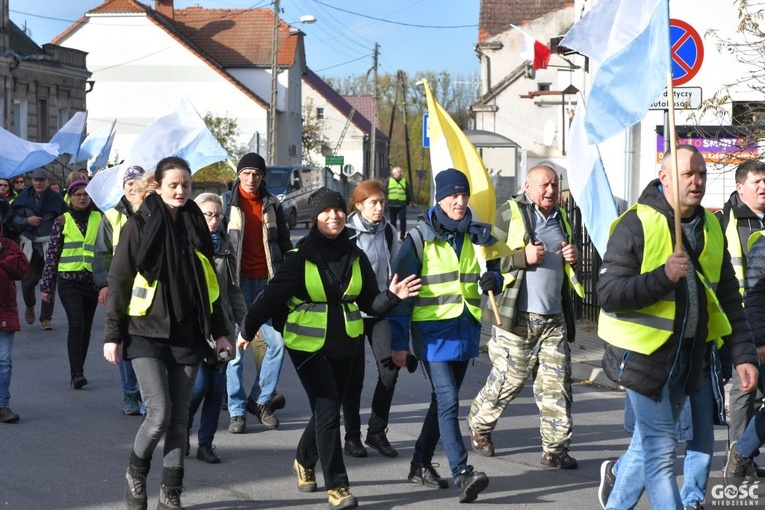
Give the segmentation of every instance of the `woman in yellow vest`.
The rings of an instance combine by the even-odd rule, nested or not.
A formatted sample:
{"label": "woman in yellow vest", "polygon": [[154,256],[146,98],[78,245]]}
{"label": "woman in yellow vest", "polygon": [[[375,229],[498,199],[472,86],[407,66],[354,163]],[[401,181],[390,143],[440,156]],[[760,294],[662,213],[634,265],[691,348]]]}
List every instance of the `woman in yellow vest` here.
{"label": "woman in yellow vest", "polygon": [[159,161],[155,173],[157,192],[148,194],[139,209],[122,228],[108,276],[109,288],[105,329],[104,357],[115,365],[120,357],[131,361],[139,383],[147,413],[134,441],[126,475],[125,500],[128,509],[145,509],[147,505],[146,479],[155,448],[164,435],[163,473],[158,509],[181,508],[188,415],[193,385],[201,360],[213,354],[207,339],[215,338],[215,354],[232,349],[226,337],[229,333],[218,298],[219,289],[212,264],[214,248],[204,217],[196,203],[190,201],[191,173],[188,163],[179,157],[169,157]]}
{"label": "woman in yellow vest", "polygon": [[76,389],[80,389],[88,383],[84,375],[84,364],[89,345],[92,326],[97,304],[98,290],[94,281],[92,268],[96,235],[102,215],[95,209],[85,189],[87,182],[82,180],[75,180],[68,186],[67,193],[71,200],[67,211],[56,220],[53,227],[40,284],[42,301],[51,302],[56,286],[67,316],[68,328],[67,344],[71,376],[71,385]]}
{"label": "woman in yellow vest", "polygon": [[[380,293],[375,273],[365,254],[350,240],[346,224],[346,204],[341,194],[324,187],[311,194],[308,205],[314,225],[307,236],[289,253],[273,278],[251,306],[245,318],[243,330],[237,344],[245,349],[260,327],[272,317],[275,329],[283,331],[285,345],[309,400],[312,414],[298,445],[293,470],[298,478],[298,489],[303,493],[316,491],[315,466],[320,460],[331,508],[356,508],[357,500],[349,491],[349,482],[344,463],[340,435],[339,411],[359,342],[363,341],[364,329],[361,312],[381,317],[408,296],[416,296],[420,287],[420,278],[411,277],[401,281],[394,275],[388,290]],[[289,310],[283,310],[285,302]]]}

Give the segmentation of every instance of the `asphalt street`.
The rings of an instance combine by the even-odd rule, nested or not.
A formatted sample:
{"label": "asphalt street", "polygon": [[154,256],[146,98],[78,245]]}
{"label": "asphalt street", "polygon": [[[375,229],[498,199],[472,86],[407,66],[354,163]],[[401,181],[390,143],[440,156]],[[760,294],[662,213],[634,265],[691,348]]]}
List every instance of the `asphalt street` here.
{"label": "asphalt street", "polygon": [[[63,309],[57,302],[53,320],[55,331],[41,331],[39,324],[23,326],[16,336],[10,406],[22,417],[17,424],[0,424],[0,508],[17,510],[48,509],[123,509],[124,474],[135,433],[142,418],[122,415],[119,371],[102,358],[104,308],[98,308],[85,371],[89,384],[82,390],[70,389],[66,345],[66,321]],[[570,453],[580,461],[578,470],[545,469],[540,464],[539,416],[528,386],[508,408],[493,436],[497,455],[487,459],[471,452],[469,462],[490,477],[490,487],[470,506],[480,508],[506,508],[512,506],[546,509],[592,510],[599,507],[596,495],[601,461],[617,457],[629,443],[622,427],[623,392],[585,382],[576,382],[574,409],[575,431]],[[327,502],[320,470],[316,470],[320,491],[309,494],[299,493],[291,470],[295,448],[311,410],[290,361],[286,357],[278,389],[286,398],[286,407],[277,414],[282,423],[278,430],[267,430],[251,415],[246,435],[232,435],[227,430],[229,414],[222,410],[214,445],[223,462],[213,466],[195,459],[196,439],[193,435],[191,456],[186,459],[184,507],[195,510],[289,508],[326,508]],[[407,482],[409,464],[430,394],[429,384],[420,369],[415,374],[402,373],[395,393],[388,436],[400,456],[389,460],[372,451],[363,459],[345,457],[353,492],[363,508],[442,509],[459,507],[456,489],[431,490]],[[461,393],[461,424],[468,445],[466,418],[470,403],[483,384],[491,364],[484,353],[470,365]],[[148,478],[149,508],[155,507],[159,489],[162,448],[160,443]],[[362,405],[362,424],[367,419],[376,372],[368,350]],[[726,429],[718,428],[715,470],[722,466]],[[434,461],[440,463],[440,474],[449,476],[448,461],[439,446]],[[253,379],[254,363],[248,355],[244,378],[249,385]],[[296,239],[306,231],[295,230]],[[639,508],[649,508],[644,500]]]}

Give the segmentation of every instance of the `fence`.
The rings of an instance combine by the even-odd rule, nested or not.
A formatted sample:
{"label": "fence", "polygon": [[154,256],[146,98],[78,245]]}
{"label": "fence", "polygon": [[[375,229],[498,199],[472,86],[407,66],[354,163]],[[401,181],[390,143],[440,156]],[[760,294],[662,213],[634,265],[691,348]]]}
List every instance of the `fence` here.
{"label": "fence", "polygon": [[583,300],[574,294],[574,304],[577,320],[582,319],[596,323],[600,308],[598,304],[596,288],[598,276],[602,261],[589,236],[584,225],[580,209],[576,205],[573,198],[569,197],[563,201],[562,207],[566,210],[572,228],[573,240],[580,253],[580,261],[577,268],[577,276],[584,289],[585,294]]}

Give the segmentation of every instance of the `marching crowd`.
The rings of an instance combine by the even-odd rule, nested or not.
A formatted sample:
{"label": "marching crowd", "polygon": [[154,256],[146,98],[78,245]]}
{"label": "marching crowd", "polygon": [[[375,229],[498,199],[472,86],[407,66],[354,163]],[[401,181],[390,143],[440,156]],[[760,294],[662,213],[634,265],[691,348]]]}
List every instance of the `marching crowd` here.
{"label": "marching crowd", "polygon": [[[572,297],[584,292],[577,278],[579,255],[565,211],[559,207],[558,175],[551,165],[531,167],[522,191],[499,206],[493,226],[472,218],[469,177],[458,169],[442,169],[435,177],[435,202],[407,232],[404,211],[412,201],[411,187],[397,167],[387,182],[363,180],[348,198],[328,188],[317,189],[308,200],[313,228],[293,246],[281,204],[266,188],[267,167],[262,157],[250,152],[239,160],[235,185],[224,197],[204,192],[191,201],[191,169],[181,157],[164,158],[152,173],[133,165],[123,173],[123,196],[115,207],[101,213],[87,196],[87,175],[71,175],[64,196],[52,189],[46,169],[34,170],[29,188],[21,175],[0,184],[0,423],[20,420],[9,406],[13,337],[21,326],[14,282],[21,281],[25,321],[51,331],[55,292],[66,312],[71,386],[78,391],[86,385],[85,364],[96,307],[106,306],[103,357],[120,368],[124,414],[144,415],[127,460],[124,497],[128,509],[147,509],[147,478],[157,446],[164,439],[159,509],[181,509],[185,457],[191,454],[191,427],[199,410],[196,458],[208,463],[221,462],[213,444],[222,408],[229,410],[229,433],[246,433],[248,412],[270,430],[280,427],[276,413],[287,404],[277,387],[285,353],[294,366],[312,411],[291,463],[299,492],[318,490],[316,471],[320,468],[330,508],[356,508],[343,456],[366,457],[368,446],[387,458],[399,455],[386,436],[399,369],[424,370],[433,392],[410,463],[409,481],[433,489],[457,488],[459,503],[473,502],[489,485],[489,477],[468,462],[468,449],[488,458],[496,453],[491,431],[531,376],[540,419],[541,467],[576,470],[579,462],[568,453],[573,434],[570,342],[576,337]],[[657,179],[648,184],[637,203],[615,221],[596,286],[601,310],[598,333],[607,343],[602,366],[608,377],[626,388],[625,428],[633,435],[628,449],[619,459],[603,461],[598,498],[604,509],[634,508],[645,491],[653,509],[702,508],[713,454],[713,425],[725,422],[722,385],[731,379],[731,442],[723,475],[730,484],[756,479],[761,470],[753,460],[765,438],[765,412],[756,410],[762,391],[758,369],[765,352],[760,333],[765,326],[765,163],[743,162],[736,172],[736,191],[717,215],[701,207],[706,185],[706,165],[696,148],[681,146],[665,154]],[[460,431],[459,392],[472,358],[478,357],[482,314],[482,294],[496,296],[498,323],[493,326],[487,348],[492,367],[466,418],[468,444]],[[378,375],[364,441],[359,413],[368,342]],[[256,362],[255,384],[244,387],[243,360],[250,348]],[[676,483],[675,462],[679,440],[686,442],[682,489]],[[448,459],[449,477],[442,477],[432,459],[439,440]],[[677,156],[679,179],[673,179],[669,162]],[[675,239],[674,215],[678,214],[683,239]],[[39,283],[41,303],[38,315],[35,289]],[[382,213],[389,202],[391,222]]]}

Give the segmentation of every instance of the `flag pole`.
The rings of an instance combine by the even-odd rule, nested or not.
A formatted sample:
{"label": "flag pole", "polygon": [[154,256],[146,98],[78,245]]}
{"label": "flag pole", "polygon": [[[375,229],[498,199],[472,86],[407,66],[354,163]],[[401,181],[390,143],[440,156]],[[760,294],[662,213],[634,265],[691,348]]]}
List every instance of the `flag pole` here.
{"label": "flag pole", "polygon": [[[672,78],[672,61],[670,52],[670,66],[667,77],[668,116],[669,144],[668,149],[671,153],[670,157],[673,188],[675,245],[674,251],[678,252],[682,251],[682,232],[679,189],[679,176],[677,158],[677,145],[675,123],[674,94],[674,88]],[[667,10],[669,10],[669,3],[667,3]],[[667,51],[672,51],[669,47]]]}
{"label": "flag pole", "polygon": [[75,169],[77,164],[77,160],[83,140],[84,140],[85,130],[87,127],[87,122],[88,112],[87,110],[85,111],[84,128],[80,137],[80,141],[78,145],[76,153],[74,157],[74,161],[72,167],[74,169]]}

